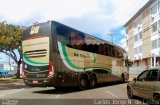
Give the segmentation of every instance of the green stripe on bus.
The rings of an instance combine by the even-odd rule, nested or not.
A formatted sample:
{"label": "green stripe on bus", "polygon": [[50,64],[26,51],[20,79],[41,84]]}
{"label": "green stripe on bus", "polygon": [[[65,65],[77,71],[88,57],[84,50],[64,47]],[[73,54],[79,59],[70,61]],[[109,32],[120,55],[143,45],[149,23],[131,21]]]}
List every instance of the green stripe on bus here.
{"label": "green stripe on bus", "polygon": [[38,62],[32,61],[32,60],[28,58],[26,54],[23,54],[23,59],[28,62],[25,63],[29,62],[30,64],[37,65],[48,65],[49,63],[42,62]]}
{"label": "green stripe on bus", "polygon": [[[65,45],[64,46],[61,42],[60,44],[62,49],[62,52],[64,56],[66,61],[67,61],[68,65],[72,67],[73,68],[82,70],[86,69],[85,70],[89,69],[93,68],[91,69],[97,69],[95,68],[99,69],[97,68],[101,69],[108,70],[106,71],[112,72],[111,69],[100,67],[87,67],[85,68],[79,67],[75,65],[71,62],[69,58],[66,50]],[[94,56],[94,63],[96,61],[95,54]]]}
{"label": "green stripe on bus", "polygon": [[61,44],[62,50],[63,56],[64,54],[65,59],[70,66],[76,69],[83,69],[84,71],[84,68],[79,67],[73,64],[72,63],[69,58],[66,50],[65,45]]}

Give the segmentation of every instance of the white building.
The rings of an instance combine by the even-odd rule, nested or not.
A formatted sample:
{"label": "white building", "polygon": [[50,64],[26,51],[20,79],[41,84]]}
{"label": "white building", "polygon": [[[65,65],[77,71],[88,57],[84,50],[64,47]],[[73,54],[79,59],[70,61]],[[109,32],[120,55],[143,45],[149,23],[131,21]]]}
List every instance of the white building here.
{"label": "white building", "polygon": [[136,72],[142,70],[144,70],[155,67],[159,65],[160,65],[160,0],[149,0],[135,15],[126,22],[124,26],[126,27],[126,32],[128,35],[128,52],[129,58],[133,63],[132,67],[130,69],[131,72]]}

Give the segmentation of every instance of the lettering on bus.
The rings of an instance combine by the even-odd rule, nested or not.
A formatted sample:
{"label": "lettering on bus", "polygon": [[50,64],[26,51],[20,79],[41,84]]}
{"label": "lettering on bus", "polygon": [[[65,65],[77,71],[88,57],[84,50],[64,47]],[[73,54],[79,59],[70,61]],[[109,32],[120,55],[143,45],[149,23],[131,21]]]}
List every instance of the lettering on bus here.
{"label": "lettering on bus", "polygon": [[74,56],[78,57],[89,58],[89,56],[87,55],[82,54],[74,53]]}
{"label": "lettering on bus", "polygon": [[39,32],[39,26],[34,27],[33,25],[31,28],[30,35],[35,34]]}

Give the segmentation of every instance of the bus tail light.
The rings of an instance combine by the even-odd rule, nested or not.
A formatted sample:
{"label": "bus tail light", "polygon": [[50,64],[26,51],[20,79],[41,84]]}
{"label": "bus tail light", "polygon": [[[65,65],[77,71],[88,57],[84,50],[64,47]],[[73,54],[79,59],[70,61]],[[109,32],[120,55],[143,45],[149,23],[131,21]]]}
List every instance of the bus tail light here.
{"label": "bus tail light", "polygon": [[54,71],[53,62],[51,60],[49,63],[49,69],[48,76],[46,77],[50,77],[54,75]]}
{"label": "bus tail light", "polygon": [[22,62],[22,77],[25,78],[26,76],[24,70],[24,62]]}

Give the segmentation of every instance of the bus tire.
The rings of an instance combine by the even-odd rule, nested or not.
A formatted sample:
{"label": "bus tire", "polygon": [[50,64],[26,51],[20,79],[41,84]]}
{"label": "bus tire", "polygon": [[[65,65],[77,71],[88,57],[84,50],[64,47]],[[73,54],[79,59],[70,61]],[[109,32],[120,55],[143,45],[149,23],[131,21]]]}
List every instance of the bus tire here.
{"label": "bus tire", "polygon": [[94,88],[96,86],[97,82],[96,76],[92,75],[91,76],[89,82],[89,88]]}
{"label": "bus tire", "polygon": [[28,81],[27,83],[24,79],[23,81],[25,85],[26,86],[30,87]]}
{"label": "bus tire", "polygon": [[81,76],[79,82],[79,86],[80,90],[86,90],[88,87],[88,78],[85,76]]}
{"label": "bus tire", "polygon": [[[155,103],[158,103],[160,104],[160,94],[156,94],[155,93],[154,98]],[[157,105],[158,105],[159,104],[157,104]]]}

